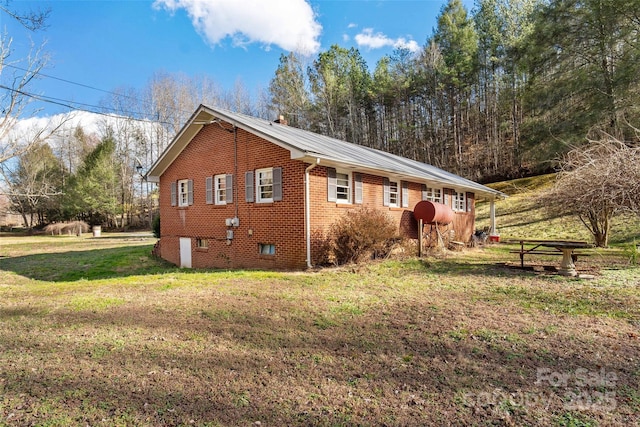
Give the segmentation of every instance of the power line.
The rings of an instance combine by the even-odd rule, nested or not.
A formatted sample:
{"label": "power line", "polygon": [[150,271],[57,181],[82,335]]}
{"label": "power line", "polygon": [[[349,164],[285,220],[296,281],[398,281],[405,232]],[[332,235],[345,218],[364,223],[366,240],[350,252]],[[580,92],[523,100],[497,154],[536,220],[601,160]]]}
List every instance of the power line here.
{"label": "power line", "polygon": [[[29,69],[10,64],[4,64],[5,67],[9,67],[20,71],[33,74],[38,76],[48,78],[69,84],[104,93],[120,98],[127,98],[146,106],[153,105],[148,101],[142,100],[134,96],[118,93],[82,83],[77,82],[40,72],[35,73],[35,72]],[[101,108],[108,109],[117,113],[118,109],[107,107],[100,107],[93,105],[80,103],[73,101],[50,97],[31,94],[27,95],[44,102],[49,102],[42,98],[46,98],[61,102],[70,103],[77,105],[82,105],[94,108]],[[56,104],[55,102],[51,102],[52,103],[74,109],[77,109],[83,111],[94,112],[96,111],[85,110],[61,104]],[[180,110],[181,113],[190,114],[192,111]],[[158,123],[169,124],[169,123],[157,121]],[[145,115],[142,113],[134,113],[143,116]]]}
{"label": "power line", "polygon": [[[92,86],[85,84],[72,81],[40,72],[38,72],[37,75],[66,83],[105,93],[120,97],[124,97],[129,98],[135,100],[139,102],[140,100],[134,97],[128,95],[120,94],[102,89]],[[8,67],[25,72],[35,74],[32,70],[10,64],[5,64],[6,67]]]}
{"label": "power line", "polygon": [[[71,109],[72,110],[78,110],[105,116],[110,117],[117,113],[123,113],[128,114],[128,118],[136,121],[145,122],[154,122],[165,125],[171,125],[171,123],[140,118],[135,116],[144,116],[143,113],[128,111],[119,111],[113,108],[107,107],[103,107],[57,98],[38,95],[8,87],[4,85],[0,85],[0,89],[7,90],[39,101],[56,105]],[[103,109],[112,111],[112,113],[107,113],[98,110],[102,108]],[[90,108],[82,108],[86,106]]]}

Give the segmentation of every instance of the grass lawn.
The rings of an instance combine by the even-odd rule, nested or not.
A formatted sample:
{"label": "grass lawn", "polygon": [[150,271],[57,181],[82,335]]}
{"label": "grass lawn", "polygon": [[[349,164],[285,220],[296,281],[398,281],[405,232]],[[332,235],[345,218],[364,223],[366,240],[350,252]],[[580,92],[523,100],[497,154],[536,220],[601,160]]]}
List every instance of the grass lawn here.
{"label": "grass lawn", "polygon": [[640,269],[628,265],[621,250],[603,251],[591,257],[585,267],[595,274],[594,281],[561,277],[544,270],[527,272],[504,264],[515,259],[502,244],[464,251],[437,258],[391,260],[364,266],[308,272],[218,271],[181,270],[149,256],[154,239],[143,235],[119,235],[104,233],[102,238],[0,236],[0,426],[37,426],[278,425],[551,425],[559,426],[636,425],[640,422]]}
{"label": "grass lawn", "polygon": [[[219,271],[181,270],[149,256],[155,239],[145,234],[103,234],[103,238],[0,235],[0,426],[137,425],[435,425],[504,425],[611,426],[640,424],[640,268],[630,265],[630,248],[640,241],[640,221],[624,216],[614,223],[611,249],[591,250],[591,257],[578,260],[579,271],[595,275],[594,280],[567,279],[550,271],[560,257],[533,256],[526,260],[530,268],[521,270],[512,245],[491,245],[433,258],[393,260],[363,266],[307,272]],[[534,198],[553,178],[549,176],[499,183],[497,188],[512,196],[496,205],[501,238],[560,238],[590,240],[582,226],[573,218],[550,218]],[[479,227],[488,224],[488,205],[478,204]]]}
{"label": "grass lawn", "polygon": [[[549,217],[549,212],[536,201],[538,194],[554,183],[555,174],[514,180],[488,185],[510,196],[507,199],[496,203],[496,219],[501,238],[560,239],[569,239],[593,242],[593,238],[577,217]],[[610,245],[631,245],[635,243],[640,245],[640,219],[636,216],[629,214],[613,218],[610,236]],[[489,203],[479,203],[476,210],[479,228],[489,226]]]}

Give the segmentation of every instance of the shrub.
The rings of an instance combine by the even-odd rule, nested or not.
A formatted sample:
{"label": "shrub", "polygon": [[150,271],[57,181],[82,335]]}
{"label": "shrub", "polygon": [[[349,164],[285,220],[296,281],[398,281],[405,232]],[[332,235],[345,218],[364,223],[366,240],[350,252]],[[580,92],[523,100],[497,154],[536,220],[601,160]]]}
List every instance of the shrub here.
{"label": "shrub", "polygon": [[44,229],[45,232],[54,235],[58,235],[67,234],[72,235],[74,234],[80,236],[83,232],[87,232],[89,230],[89,226],[86,222],[82,221],[71,221],[73,222],[59,223],[55,223],[47,225]]}
{"label": "shrub", "polygon": [[638,265],[640,262],[640,244],[639,246],[634,238],[633,241],[630,245],[624,247],[624,253],[628,260],[631,265]]}
{"label": "shrub", "polygon": [[351,262],[358,262],[368,259],[382,258],[388,256],[398,238],[397,227],[392,219],[384,212],[380,210],[363,207],[357,210],[347,212],[331,226],[330,235],[336,264],[343,264]]}
{"label": "shrub", "polygon": [[326,234],[320,229],[316,229],[311,232],[311,241],[313,258],[312,259],[312,264],[316,266],[326,266],[332,264],[333,255],[332,250],[332,244],[330,236]]}
{"label": "shrub", "polygon": [[160,238],[160,216],[161,215],[157,214],[153,217],[152,226],[152,230],[154,237],[159,238]]}

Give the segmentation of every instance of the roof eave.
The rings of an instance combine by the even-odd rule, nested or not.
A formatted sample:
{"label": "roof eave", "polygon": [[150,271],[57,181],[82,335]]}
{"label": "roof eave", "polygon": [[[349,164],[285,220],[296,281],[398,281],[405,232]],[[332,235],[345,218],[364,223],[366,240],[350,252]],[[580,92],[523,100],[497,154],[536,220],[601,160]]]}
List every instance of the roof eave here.
{"label": "roof eave", "polygon": [[[373,167],[365,164],[359,164],[355,162],[347,162],[318,153],[308,152],[301,153],[296,157],[291,158],[301,160],[307,163],[320,164],[326,166],[355,170],[372,174],[378,176],[381,172],[390,176],[403,180],[409,180],[427,184],[440,185],[448,185],[455,189],[460,189],[473,192],[489,199],[506,199],[507,195],[497,190],[494,190],[481,184],[473,183],[477,185],[470,186],[437,178],[428,178],[418,175],[405,173],[394,170],[377,167]],[[479,189],[477,186],[485,187]]]}
{"label": "roof eave", "polygon": [[[211,122],[214,116],[210,112],[206,111],[207,107],[200,105],[170,143],[160,156],[153,164],[150,168],[147,174],[148,181],[153,182],[159,182],[159,177],[165,172],[168,167],[205,125]],[[205,116],[202,118],[203,112]]]}
{"label": "roof eave", "polygon": [[471,185],[452,181],[445,178],[437,177],[430,178],[419,174],[413,174],[383,167],[354,161],[347,161],[329,155],[306,151],[276,136],[266,133],[257,127],[252,126],[236,119],[233,114],[228,114],[223,110],[214,109],[205,105],[200,105],[171,142],[152,166],[147,174],[147,179],[151,182],[159,182],[160,177],[177,157],[205,125],[213,123],[217,120],[224,121],[236,127],[256,135],[290,152],[291,159],[301,160],[310,163],[316,163],[319,158],[325,166],[333,166],[377,174],[383,173],[399,179],[410,180],[428,184],[450,185],[454,188],[467,190],[491,199],[503,199],[507,197],[504,193],[468,180]]}
{"label": "roof eave", "polygon": [[206,125],[215,122],[216,118],[231,124],[235,127],[252,133],[289,151],[293,160],[304,156],[306,154],[294,146],[271,136],[252,127],[238,121],[221,111],[213,109],[201,104],[161,155],[151,167],[147,175],[149,182],[159,182],[160,177],[183,150],[200,131]]}

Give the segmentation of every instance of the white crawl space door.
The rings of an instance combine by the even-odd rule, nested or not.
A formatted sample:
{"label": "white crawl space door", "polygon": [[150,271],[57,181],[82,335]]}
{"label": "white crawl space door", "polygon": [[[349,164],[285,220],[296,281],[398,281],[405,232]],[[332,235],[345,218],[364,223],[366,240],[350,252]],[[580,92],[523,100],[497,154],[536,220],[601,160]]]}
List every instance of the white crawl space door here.
{"label": "white crawl space door", "polygon": [[191,268],[192,266],[191,238],[182,237],[179,239],[180,245],[180,267]]}

